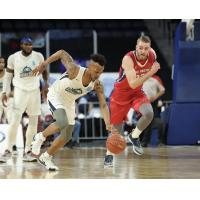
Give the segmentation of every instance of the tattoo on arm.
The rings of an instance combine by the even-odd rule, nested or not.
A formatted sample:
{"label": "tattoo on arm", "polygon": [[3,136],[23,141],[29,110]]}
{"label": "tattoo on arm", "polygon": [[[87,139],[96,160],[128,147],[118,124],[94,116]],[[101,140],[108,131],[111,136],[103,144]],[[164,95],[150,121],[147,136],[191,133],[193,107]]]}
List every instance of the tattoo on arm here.
{"label": "tattoo on arm", "polygon": [[71,67],[69,65],[75,61],[73,59],[66,51],[62,50],[61,62],[66,66]]}

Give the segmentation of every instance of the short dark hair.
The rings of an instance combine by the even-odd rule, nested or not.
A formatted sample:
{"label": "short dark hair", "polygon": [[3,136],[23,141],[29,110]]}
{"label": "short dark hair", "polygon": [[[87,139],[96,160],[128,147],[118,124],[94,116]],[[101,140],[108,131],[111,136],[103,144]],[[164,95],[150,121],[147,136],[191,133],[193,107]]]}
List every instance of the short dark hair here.
{"label": "short dark hair", "polygon": [[104,66],[106,65],[106,60],[105,56],[104,56],[101,54],[92,54],[90,57],[91,61],[92,59],[93,61],[98,63],[99,65]]}
{"label": "short dark hair", "polygon": [[142,35],[137,39],[137,43],[140,41],[147,43],[150,43],[151,45],[151,40],[149,36],[146,35]]}

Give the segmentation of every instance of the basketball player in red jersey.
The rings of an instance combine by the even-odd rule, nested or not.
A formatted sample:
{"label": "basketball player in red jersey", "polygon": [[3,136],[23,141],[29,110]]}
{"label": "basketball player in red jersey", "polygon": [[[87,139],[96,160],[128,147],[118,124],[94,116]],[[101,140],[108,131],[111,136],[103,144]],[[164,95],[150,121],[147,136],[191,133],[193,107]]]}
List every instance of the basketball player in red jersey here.
{"label": "basketball player in red jersey", "polygon": [[[141,118],[139,119],[135,129],[131,133],[128,137],[133,146],[133,152],[138,155],[142,155],[143,151],[142,147],[140,143],[139,136],[142,132],[151,122],[153,118],[153,110],[150,102],[144,93],[141,88],[143,84],[148,78],[152,76],[160,69],[160,65],[156,60],[156,56],[155,52],[151,47],[151,39],[147,36],[142,36],[138,38],[135,51],[130,51],[123,57],[122,64],[119,71],[119,76],[115,83],[113,91],[110,98],[110,111],[111,115],[110,118],[112,126],[112,130],[118,130],[121,134],[122,130],[123,122],[126,118],[128,112],[131,107],[137,112],[141,113]],[[113,157],[112,153],[107,150],[104,162],[104,166],[113,166]]]}

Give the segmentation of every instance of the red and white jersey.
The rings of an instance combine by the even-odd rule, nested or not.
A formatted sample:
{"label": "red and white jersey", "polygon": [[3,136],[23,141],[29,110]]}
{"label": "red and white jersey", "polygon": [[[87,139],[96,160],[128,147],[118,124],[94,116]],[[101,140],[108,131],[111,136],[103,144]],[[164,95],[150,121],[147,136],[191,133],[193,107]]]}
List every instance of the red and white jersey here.
{"label": "red and white jersey", "polygon": [[[131,102],[135,96],[136,93],[141,92],[142,92],[142,85],[138,86],[136,89],[132,89],[129,85],[128,81],[126,77],[124,69],[121,67],[120,66],[119,75],[119,76],[114,85],[114,90],[111,96],[112,99],[117,103],[123,105]],[[133,67],[136,73],[137,78],[138,77],[141,77],[149,71],[150,71],[151,68],[153,64],[156,60],[156,54],[154,50],[152,48],[149,52],[148,58],[144,61],[141,61],[137,60],[136,56],[135,51],[131,51],[126,54],[128,56],[132,59],[133,63]]]}

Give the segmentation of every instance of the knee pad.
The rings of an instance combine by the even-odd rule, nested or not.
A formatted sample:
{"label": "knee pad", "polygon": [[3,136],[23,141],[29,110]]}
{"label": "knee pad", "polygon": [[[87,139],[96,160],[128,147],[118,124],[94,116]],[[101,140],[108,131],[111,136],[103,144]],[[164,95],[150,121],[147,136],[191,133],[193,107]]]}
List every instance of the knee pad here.
{"label": "knee pad", "polygon": [[151,122],[153,120],[154,112],[149,110],[149,111],[146,112],[144,116],[147,120]]}
{"label": "knee pad", "polygon": [[72,134],[74,127],[74,125],[68,125],[68,126],[64,128],[61,132],[59,137],[65,142],[65,144],[72,138]]}
{"label": "knee pad", "polygon": [[68,119],[66,113],[64,109],[56,109],[53,114],[53,116],[55,120],[55,122],[54,122],[57,127],[61,130],[65,128],[68,124]]}

